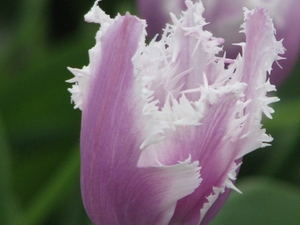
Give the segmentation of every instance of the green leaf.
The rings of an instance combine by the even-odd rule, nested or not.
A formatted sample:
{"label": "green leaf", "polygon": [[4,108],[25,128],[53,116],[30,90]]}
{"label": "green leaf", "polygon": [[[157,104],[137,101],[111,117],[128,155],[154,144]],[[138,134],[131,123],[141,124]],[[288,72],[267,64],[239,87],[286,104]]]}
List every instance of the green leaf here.
{"label": "green leaf", "polygon": [[26,211],[24,224],[29,225],[36,225],[41,224],[53,210],[58,207],[59,204],[64,201],[66,197],[74,187],[74,185],[78,184],[79,178],[79,151],[78,146],[71,151],[69,156],[62,165],[58,168],[56,173],[48,182],[45,186],[35,197],[31,203],[28,207]]}
{"label": "green leaf", "polygon": [[0,200],[0,224],[7,225],[15,225],[19,224],[20,218],[20,212],[18,209],[18,205],[15,198],[14,194],[12,190],[12,182],[11,163],[10,150],[8,142],[6,138],[4,126],[0,117]]}
{"label": "green leaf", "polygon": [[235,225],[265,225],[269,224],[276,225],[281,225],[285,224],[292,225],[298,225],[300,220],[300,189],[285,183],[267,178],[251,178],[238,183],[237,186],[243,193],[243,194],[232,193],[227,202],[216,218],[212,221],[211,225],[228,225],[226,224]]}
{"label": "green leaf", "polygon": [[273,116],[275,118],[272,120],[266,119],[263,121],[264,125],[267,129],[277,129],[283,127],[293,126],[298,125],[300,124],[300,116],[299,118],[300,112],[300,100],[299,98],[297,99],[288,99],[282,100],[279,102],[271,106],[274,108],[275,112]]}

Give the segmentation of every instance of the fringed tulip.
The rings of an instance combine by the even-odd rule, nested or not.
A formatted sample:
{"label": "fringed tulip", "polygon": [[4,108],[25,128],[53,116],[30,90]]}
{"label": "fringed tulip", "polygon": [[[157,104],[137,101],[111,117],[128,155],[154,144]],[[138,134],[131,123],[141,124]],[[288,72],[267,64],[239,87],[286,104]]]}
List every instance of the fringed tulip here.
{"label": "fringed tulip", "polygon": [[258,148],[268,145],[272,138],[266,134],[261,124],[262,113],[270,118],[273,110],[268,104],[278,101],[277,97],[266,97],[267,92],[276,90],[266,78],[274,63],[284,51],[281,41],[276,41],[272,22],[263,8],[251,10],[244,9],[245,21],[241,29],[246,36],[246,43],[240,43],[243,54],[235,59],[215,56],[221,52],[222,39],[213,37],[211,33],[202,29],[206,23],[202,16],[204,9],[201,2],[193,3],[189,0],[185,2],[187,9],[179,18],[172,14],[172,25],[167,25],[160,40],[152,40],[149,45],[145,45],[145,22],[129,14],[112,19],[99,8],[97,1],[85,17],[85,21],[102,24],[96,36],[96,44],[89,52],[90,64],[82,69],[69,69],[76,76],[69,81],[75,83],[70,90],[75,107],[82,109],[81,139],[81,187],[84,206],[92,222],[97,225],[201,225],[209,223],[220,209],[227,198],[231,189],[239,191],[234,185],[234,181],[244,155]]}
{"label": "fringed tulip", "polygon": [[[300,50],[300,15],[299,10],[300,4],[300,0],[287,0],[285,1],[279,0],[202,0],[205,9],[204,16],[209,23],[206,27],[207,30],[211,31],[214,35],[222,37],[227,41],[224,44],[224,49],[227,53],[227,57],[236,58],[241,49],[236,46],[232,45],[232,43],[244,42],[244,35],[239,33],[240,25],[243,19],[243,15],[241,9],[245,7],[249,8],[262,7],[266,8],[274,22],[274,25],[277,31],[276,36],[278,40],[284,39],[283,44],[287,50],[283,57],[288,59],[280,63],[283,69],[283,71],[280,67],[274,68],[273,75],[270,77],[271,83],[277,85],[282,83],[293,67],[298,57]],[[186,9],[184,4],[184,0],[137,0],[140,15],[147,20],[148,25],[147,30],[150,36],[154,36],[158,33],[160,33],[165,23],[170,21],[169,13],[171,12],[179,16],[181,11]]]}

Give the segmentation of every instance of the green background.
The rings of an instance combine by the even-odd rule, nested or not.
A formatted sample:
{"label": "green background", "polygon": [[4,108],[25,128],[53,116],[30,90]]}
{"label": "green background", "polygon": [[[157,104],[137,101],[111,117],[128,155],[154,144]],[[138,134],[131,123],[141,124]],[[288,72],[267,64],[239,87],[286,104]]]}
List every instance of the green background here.
{"label": "green background", "polygon": [[[88,64],[88,51],[94,44],[94,37],[99,25],[84,23],[83,16],[93,4],[93,0],[0,0],[0,225],[30,225],[91,224],[82,206],[79,184],[79,154],[80,110],[74,110],[70,102],[70,95],[67,90],[71,85],[64,81],[73,77],[66,67],[68,66],[78,68]],[[300,60],[287,80],[278,89],[277,95],[281,98],[280,102],[274,105],[275,112],[273,120],[265,120],[264,125],[274,138],[272,146],[258,150],[246,156],[239,175],[237,186],[244,194],[233,193],[220,213],[212,223],[213,225],[264,224],[300,224],[300,95],[299,91],[300,77]],[[112,17],[118,12],[128,11],[136,15],[135,1],[110,1],[106,0],[100,4]]]}

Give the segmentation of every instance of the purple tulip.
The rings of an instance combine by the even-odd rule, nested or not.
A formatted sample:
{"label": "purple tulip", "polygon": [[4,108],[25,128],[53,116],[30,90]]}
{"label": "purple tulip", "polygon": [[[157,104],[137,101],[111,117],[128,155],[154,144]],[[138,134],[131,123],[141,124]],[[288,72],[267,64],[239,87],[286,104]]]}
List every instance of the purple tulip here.
{"label": "purple tulip", "polygon": [[[272,72],[271,83],[276,85],[281,84],[293,67],[297,59],[300,49],[300,15],[299,10],[300,4],[300,0],[288,0],[284,1],[278,0],[202,0],[205,8],[204,16],[209,23],[206,28],[208,30],[218,37],[222,37],[226,40],[230,40],[230,42],[224,42],[224,49],[227,53],[227,57],[234,58],[237,56],[241,49],[236,46],[232,45],[232,43],[239,43],[244,41],[244,35],[238,33],[241,24],[243,20],[243,15],[241,9],[244,7],[250,8],[261,7],[268,9],[268,12],[273,19],[275,27],[277,31],[276,38],[279,40],[284,39],[283,43],[287,50],[283,57],[288,59],[279,63],[284,70],[278,67]],[[184,0],[137,0],[140,15],[147,20],[149,36],[154,36],[158,33],[161,33],[161,30],[166,22],[170,22],[170,18],[169,13],[172,12],[178,16],[180,11],[185,9]]]}
{"label": "purple tulip", "polygon": [[129,14],[112,19],[99,8],[97,1],[85,17],[86,21],[102,24],[96,36],[96,45],[89,52],[90,64],[82,69],[70,69],[75,76],[70,82],[76,82],[70,90],[75,107],[82,109],[81,148],[81,187],[84,206],[92,222],[97,225],[171,225],[180,224],[187,225],[206,224],[212,220],[226,200],[231,189],[239,191],[234,185],[234,181],[244,155],[258,148],[266,146],[272,139],[261,127],[262,113],[270,118],[274,110],[267,105],[279,100],[275,97],[266,97],[267,92],[276,90],[266,78],[271,69],[273,62],[281,58],[277,54],[284,54],[284,49],[281,42],[276,41],[272,22],[263,8],[252,10],[244,9],[245,19],[242,32],[247,36],[246,43],[242,43],[243,55],[233,59],[215,56],[221,51],[222,39],[213,37],[210,32],[203,30],[205,23],[202,14],[204,9],[201,2],[194,3],[186,0],[187,11],[179,19],[172,15],[173,26],[168,24],[160,41],[152,40],[149,45],[145,45],[145,22]]}

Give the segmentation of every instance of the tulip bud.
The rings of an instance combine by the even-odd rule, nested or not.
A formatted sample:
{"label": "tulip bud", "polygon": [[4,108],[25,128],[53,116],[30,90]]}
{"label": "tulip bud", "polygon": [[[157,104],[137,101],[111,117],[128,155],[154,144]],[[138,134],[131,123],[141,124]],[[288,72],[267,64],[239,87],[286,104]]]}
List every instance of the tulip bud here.
{"label": "tulip bud", "polygon": [[203,29],[206,23],[202,16],[204,8],[201,2],[185,1],[187,10],[179,18],[172,14],[172,24],[166,26],[160,40],[152,40],[149,45],[145,45],[145,22],[129,14],[112,19],[99,8],[97,0],[85,19],[89,22],[100,23],[101,27],[96,36],[96,44],[89,52],[90,64],[82,69],[69,69],[76,76],[69,81],[76,83],[69,89],[76,107],[82,110],[80,146],[81,150],[81,187],[84,206],[92,222],[97,225],[111,224],[116,225],[129,225],[206,224],[211,221],[220,209],[227,198],[231,189],[239,191],[233,184],[244,155],[258,148],[266,146],[273,139],[262,130],[261,119],[263,114],[270,118],[274,110],[268,105],[279,100],[275,97],[266,97],[267,93],[276,89],[267,79],[274,61],[281,59],[278,55],[285,53],[281,42],[276,40],[274,27],[265,9],[259,8],[252,10],[244,9],[245,22],[242,26],[242,31],[246,36],[246,42],[240,44],[243,54],[235,59],[230,59],[225,56],[219,57],[224,40]]}

